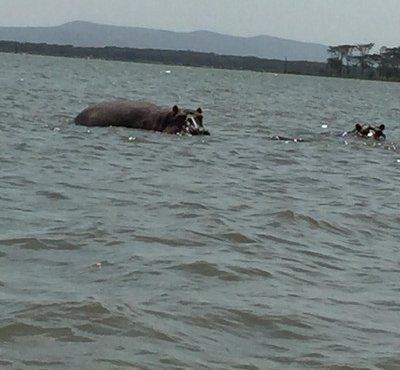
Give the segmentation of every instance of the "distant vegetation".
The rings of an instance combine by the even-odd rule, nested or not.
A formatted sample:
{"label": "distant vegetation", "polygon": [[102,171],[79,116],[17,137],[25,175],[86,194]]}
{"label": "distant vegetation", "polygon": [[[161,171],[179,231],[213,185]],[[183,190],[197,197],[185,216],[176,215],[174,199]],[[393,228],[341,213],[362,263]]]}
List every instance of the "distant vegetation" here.
{"label": "distant vegetation", "polygon": [[264,72],[283,73],[314,75],[324,75],[326,71],[326,63],[302,61],[288,61],[265,59],[254,57],[248,57],[221,55],[210,53],[187,51],[182,51],[128,48],[114,47],[77,47],[70,45],[55,45],[43,43],[22,43],[10,41],[0,41],[0,52],[17,53],[24,53],[42,55],[69,57],[89,58],[136,62],[166,64],[199,67],[208,67],[224,69],[247,70]]}
{"label": "distant vegetation", "polygon": [[330,46],[328,50],[331,56],[326,63],[303,61],[289,61],[266,59],[255,57],[230,56],[211,53],[184,51],[111,47],[96,48],[92,47],[77,47],[70,45],[55,45],[43,43],[23,43],[11,41],[0,41],[0,52],[19,53],[65,57],[88,58],[123,61],[177,65],[199,67],[207,67],[223,69],[248,70],[262,72],[282,73],[306,75],[342,77],[400,81],[400,48],[381,48],[380,54],[369,54],[375,44],[344,45]]}
{"label": "distant vegetation", "polygon": [[379,53],[370,54],[374,46],[373,42],[368,44],[347,45],[330,46],[328,50],[331,56],[328,60],[328,65],[332,75],[336,76],[345,77],[364,78],[385,80],[400,81],[400,47],[392,48],[381,47]]}

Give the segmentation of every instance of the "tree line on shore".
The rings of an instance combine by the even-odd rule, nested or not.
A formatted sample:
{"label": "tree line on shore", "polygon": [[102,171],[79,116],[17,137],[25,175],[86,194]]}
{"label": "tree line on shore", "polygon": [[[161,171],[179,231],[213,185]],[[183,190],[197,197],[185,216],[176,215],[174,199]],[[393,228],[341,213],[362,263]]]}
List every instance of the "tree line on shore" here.
{"label": "tree line on shore", "polygon": [[70,45],[57,45],[42,43],[24,43],[12,41],[0,41],[0,52],[13,53],[21,53],[65,57],[86,58],[176,65],[241,70],[248,70],[262,72],[282,73],[306,75],[373,79],[400,81],[400,48],[381,48],[379,54],[369,54],[375,44],[342,45],[330,46],[327,51],[330,55],[326,63],[319,62],[276,60],[247,56],[234,56],[200,52],[167,50],[127,48],[110,46],[106,47],[77,47]]}
{"label": "tree line on shore", "polygon": [[349,44],[331,46],[327,49],[330,56],[327,61],[330,69],[333,75],[344,77],[346,76],[373,79],[400,81],[400,47],[388,48],[383,46],[379,49],[379,53],[371,53],[375,43],[369,43],[367,44],[357,44],[353,45]]}

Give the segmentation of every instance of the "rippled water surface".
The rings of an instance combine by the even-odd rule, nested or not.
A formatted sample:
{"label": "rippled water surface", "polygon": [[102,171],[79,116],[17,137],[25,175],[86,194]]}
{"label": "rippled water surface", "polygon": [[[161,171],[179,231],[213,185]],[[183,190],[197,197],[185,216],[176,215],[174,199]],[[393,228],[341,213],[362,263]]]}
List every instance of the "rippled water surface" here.
{"label": "rippled water surface", "polygon": [[[1,369],[75,370],[146,369],[328,369],[333,370],[400,369],[400,198],[399,194],[400,84],[99,61],[0,54],[0,365]],[[162,105],[178,104],[188,108],[202,107],[210,137],[183,137],[122,128],[87,128],[73,125],[73,117],[90,103],[118,97],[150,101]],[[337,135],[361,121],[386,124],[387,141],[380,143]],[[271,140],[276,135],[307,139],[301,142]]]}

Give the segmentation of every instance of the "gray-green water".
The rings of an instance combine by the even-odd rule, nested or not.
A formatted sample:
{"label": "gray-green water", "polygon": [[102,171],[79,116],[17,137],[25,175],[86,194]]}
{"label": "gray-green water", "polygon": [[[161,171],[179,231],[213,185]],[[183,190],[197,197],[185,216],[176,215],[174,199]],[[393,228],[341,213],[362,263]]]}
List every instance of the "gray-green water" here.
{"label": "gray-green water", "polygon": [[[100,61],[0,54],[0,369],[81,370],[102,369],[344,369],[400,369],[400,202],[399,191],[400,85],[383,83]],[[87,128],[73,125],[72,118],[89,103],[117,97],[145,100],[160,104],[203,108],[211,137],[181,137],[120,128]],[[379,143],[336,136],[360,121],[374,121],[387,125],[387,142]],[[269,140],[273,135],[300,136],[310,141],[302,143]]]}

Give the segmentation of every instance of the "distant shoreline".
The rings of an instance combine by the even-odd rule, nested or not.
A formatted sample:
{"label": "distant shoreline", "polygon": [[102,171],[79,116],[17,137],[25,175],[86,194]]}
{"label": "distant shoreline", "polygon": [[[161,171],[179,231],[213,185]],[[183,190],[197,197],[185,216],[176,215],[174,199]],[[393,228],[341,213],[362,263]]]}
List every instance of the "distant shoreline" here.
{"label": "distant shoreline", "polygon": [[[36,55],[76,58],[87,58],[130,62],[174,65],[196,67],[206,67],[219,69],[238,70],[246,70],[250,71],[274,73],[330,77],[339,77],[332,74],[327,63],[304,61],[291,61],[259,58],[250,56],[242,56],[220,55],[212,53],[153,49],[123,48],[110,46],[108,47],[77,47],[70,45],[61,45],[41,43],[25,43],[13,41],[0,41],[0,52],[18,54],[22,53]],[[362,79],[361,76],[346,76],[346,78],[353,78]],[[362,78],[372,80],[382,80],[377,78]]]}
{"label": "distant shoreline", "polygon": [[287,61],[267,59],[252,57],[221,55],[211,53],[154,49],[123,48],[119,47],[78,47],[70,45],[61,45],[41,43],[24,43],[12,41],[0,41],[0,52],[13,53],[24,53],[38,55],[100,59],[142,63],[140,62],[174,65],[178,65],[196,67],[209,67],[222,69],[247,70],[261,72],[283,73],[317,75],[325,75],[326,63],[303,61]]}

